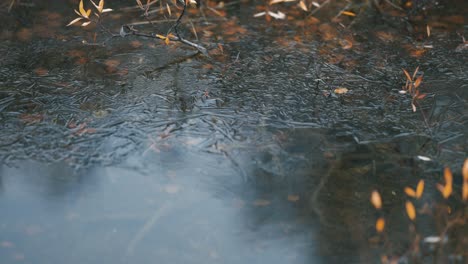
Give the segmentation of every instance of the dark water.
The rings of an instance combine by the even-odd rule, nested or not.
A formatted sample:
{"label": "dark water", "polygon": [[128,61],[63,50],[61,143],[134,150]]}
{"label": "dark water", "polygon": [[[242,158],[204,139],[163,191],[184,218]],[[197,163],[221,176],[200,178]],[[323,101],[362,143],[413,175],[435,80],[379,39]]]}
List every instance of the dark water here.
{"label": "dark water", "polygon": [[[303,19],[267,22],[251,17],[257,12],[247,5],[228,9],[230,16],[225,20],[211,14],[206,21],[193,19],[200,41],[210,49],[210,57],[202,56],[189,47],[174,42],[167,46],[155,39],[109,37],[101,33],[96,38],[97,45],[89,45],[94,39],[94,29],[67,28],[75,6],[67,3],[48,5],[33,2],[32,6],[15,6],[11,12],[2,11],[0,79],[0,263],[379,263],[384,255],[397,257],[404,263],[448,262],[459,263],[466,261],[466,223],[443,231],[448,224],[437,217],[437,209],[445,204],[451,208],[448,220],[467,210],[459,195],[444,202],[435,186],[442,178],[443,166],[449,166],[454,171],[454,192],[461,193],[460,169],[467,154],[467,87],[468,79],[467,54],[460,36],[466,33],[466,18],[460,17],[464,6],[433,11],[432,16],[408,22],[394,16],[359,18],[348,31],[330,22],[331,18],[324,15],[318,23]],[[411,72],[418,66],[424,74],[422,90],[429,95],[419,102],[415,114],[411,109],[411,97],[397,93],[405,83],[402,67]],[[420,214],[413,225],[406,215],[404,187],[415,187],[419,179],[424,179],[426,186],[422,200],[415,202],[420,212],[425,205],[433,209],[432,213]],[[450,241],[437,251],[431,250],[421,241],[421,250],[414,250],[414,240],[442,234]],[[115,10],[125,15],[108,17],[110,28],[117,31],[122,23],[142,20],[127,10]],[[380,213],[369,202],[370,192],[378,189],[385,201]],[[387,223],[385,234],[377,234],[374,225],[378,216],[384,216]],[[424,38],[426,22],[433,26],[431,38]],[[190,39],[196,39],[188,25],[183,32]],[[333,93],[338,86],[348,88],[345,94]],[[343,44],[350,40],[354,43],[352,49]],[[163,33],[171,26],[161,23]],[[429,157],[432,161],[424,161],[419,156]]]}

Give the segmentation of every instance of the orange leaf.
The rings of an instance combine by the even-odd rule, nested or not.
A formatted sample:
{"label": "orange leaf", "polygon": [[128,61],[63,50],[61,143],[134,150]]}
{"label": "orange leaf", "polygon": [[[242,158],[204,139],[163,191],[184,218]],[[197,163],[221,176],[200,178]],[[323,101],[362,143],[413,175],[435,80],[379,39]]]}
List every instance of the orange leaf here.
{"label": "orange leaf", "polygon": [[418,183],[416,190],[416,198],[418,198],[418,199],[422,196],[424,189],[424,180],[420,180]]}
{"label": "orange leaf", "polygon": [[407,195],[414,198],[415,197],[417,196],[416,192],[411,188],[409,187],[405,187],[405,189],[404,190]]}
{"label": "orange leaf", "polygon": [[410,219],[410,220],[414,220],[416,217],[416,211],[414,205],[409,201],[407,201],[406,204],[406,210],[407,214]]}
{"label": "orange leaf", "polygon": [[414,83],[414,87],[416,88],[419,87],[420,83],[421,84],[423,76],[422,75],[418,77]]}
{"label": "orange leaf", "polygon": [[385,222],[384,218],[381,217],[377,219],[376,224],[376,230],[379,234],[380,233],[384,230],[385,226]]}
{"label": "orange leaf", "polygon": [[378,191],[374,190],[371,194],[371,202],[373,206],[377,209],[380,209],[382,206],[382,202],[381,197]]}

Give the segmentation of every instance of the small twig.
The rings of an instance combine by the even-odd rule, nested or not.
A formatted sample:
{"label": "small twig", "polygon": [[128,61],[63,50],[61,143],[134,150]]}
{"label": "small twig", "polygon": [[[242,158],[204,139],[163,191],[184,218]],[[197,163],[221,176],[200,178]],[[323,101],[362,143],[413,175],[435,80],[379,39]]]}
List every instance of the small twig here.
{"label": "small twig", "polygon": [[[124,25],[121,30],[120,35],[123,37],[130,35],[146,37],[150,38],[163,39],[161,36],[157,34],[153,33],[145,33],[139,32],[132,27],[127,25]],[[178,41],[195,48],[199,51],[204,55],[208,57],[209,56],[207,50],[202,46],[182,38],[178,36],[167,36],[163,38],[167,38],[171,41]],[[125,29],[129,31],[127,33]]]}

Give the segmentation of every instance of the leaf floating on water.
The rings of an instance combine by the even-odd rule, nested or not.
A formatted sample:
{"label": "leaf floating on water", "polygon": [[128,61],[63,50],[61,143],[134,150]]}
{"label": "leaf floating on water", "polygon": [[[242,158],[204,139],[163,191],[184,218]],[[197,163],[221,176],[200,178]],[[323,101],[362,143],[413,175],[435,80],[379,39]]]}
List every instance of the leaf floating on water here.
{"label": "leaf floating on water", "polygon": [[288,194],[287,200],[291,202],[296,202],[300,200],[300,197],[298,195],[294,195],[290,194],[289,196]]}
{"label": "leaf floating on water", "polygon": [[378,191],[374,190],[371,194],[371,202],[373,206],[377,209],[381,209],[382,205],[382,202],[381,197]]}
{"label": "leaf floating on water", "polygon": [[254,201],[253,204],[255,206],[257,206],[261,207],[270,205],[272,203],[268,200],[262,199],[258,199]]}
{"label": "leaf floating on water", "polygon": [[464,201],[468,201],[468,157],[465,161],[463,166],[462,169],[463,182],[462,189],[462,200]]}
{"label": "leaf floating on water", "polygon": [[415,220],[416,216],[416,211],[414,206],[411,202],[407,201],[406,204],[406,210],[407,214],[410,219],[411,220]]}
{"label": "leaf floating on water", "polygon": [[355,16],[357,15],[353,12],[349,11],[343,11],[341,14],[348,16],[356,17]]}
{"label": "leaf floating on water", "polygon": [[348,92],[349,90],[347,88],[341,87],[339,87],[335,89],[334,92],[336,94],[344,94]]}
{"label": "leaf floating on water", "polygon": [[416,190],[416,198],[418,199],[422,196],[424,189],[424,180],[420,180],[418,183]]}
{"label": "leaf floating on water", "polygon": [[416,191],[409,187],[405,187],[405,189],[404,190],[407,195],[414,198],[416,197]]}
{"label": "leaf floating on water", "polygon": [[417,156],[417,158],[423,161],[431,161],[431,158],[430,158],[426,156]]}
{"label": "leaf floating on water", "polygon": [[450,168],[446,167],[444,170],[444,175],[445,185],[437,184],[437,189],[441,192],[442,196],[446,199],[451,195],[453,188],[452,184],[453,182],[453,177]]}
{"label": "leaf floating on water", "polygon": [[379,233],[383,232],[383,231],[385,227],[385,222],[384,218],[380,217],[381,218],[378,218],[375,225],[376,225],[376,231]]}
{"label": "leaf floating on water", "polygon": [[280,11],[279,11],[276,13],[269,11],[267,12],[261,12],[254,14],[254,17],[260,17],[265,15],[270,16],[276,19],[281,19],[281,20],[286,18],[286,15]]}
{"label": "leaf floating on water", "polygon": [[12,242],[8,241],[2,241],[0,244],[1,247],[4,248],[13,248],[14,246],[14,244]]}
{"label": "leaf floating on water", "polygon": [[164,187],[164,191],[169,194],[175,194],[179,192],[180,190],[180,186],[178,185],[173,184],[169,184],[165,186]]}
{"label": "leaf floating on water", "polygon": [[305,3],[303,2],[305,1],[300,1],[299,4],[299,6],[302,10],[307,12],[308,10],[308,9]]}

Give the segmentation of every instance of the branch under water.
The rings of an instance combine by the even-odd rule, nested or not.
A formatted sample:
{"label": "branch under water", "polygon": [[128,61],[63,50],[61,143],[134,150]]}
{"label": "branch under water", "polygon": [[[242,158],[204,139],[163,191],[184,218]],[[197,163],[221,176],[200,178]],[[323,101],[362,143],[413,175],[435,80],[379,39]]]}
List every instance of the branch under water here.
{"label": "branch under water", "polygon": [[[171,28],[166,36],[162,36],[158,34],[152,33],[143,33],[138,31],[131,26],[127,25],[122,26],[120,32],[120,36],[124,37],[130,35],[141,36],[151,38],[155,38],[163,40],[178,41],[182,43],[195,48],[205,56],[209,56],[206,48],[198,44],[192,42],[183,38],[180,34],[178,30],[178,26],[179,26],[184,15],[187,7],[185,0],[180,0],[183,4],[183,8],[181,13],[177,19],[175,24]],[[176,36],[171,36],[170,32],[173,28]]]}

